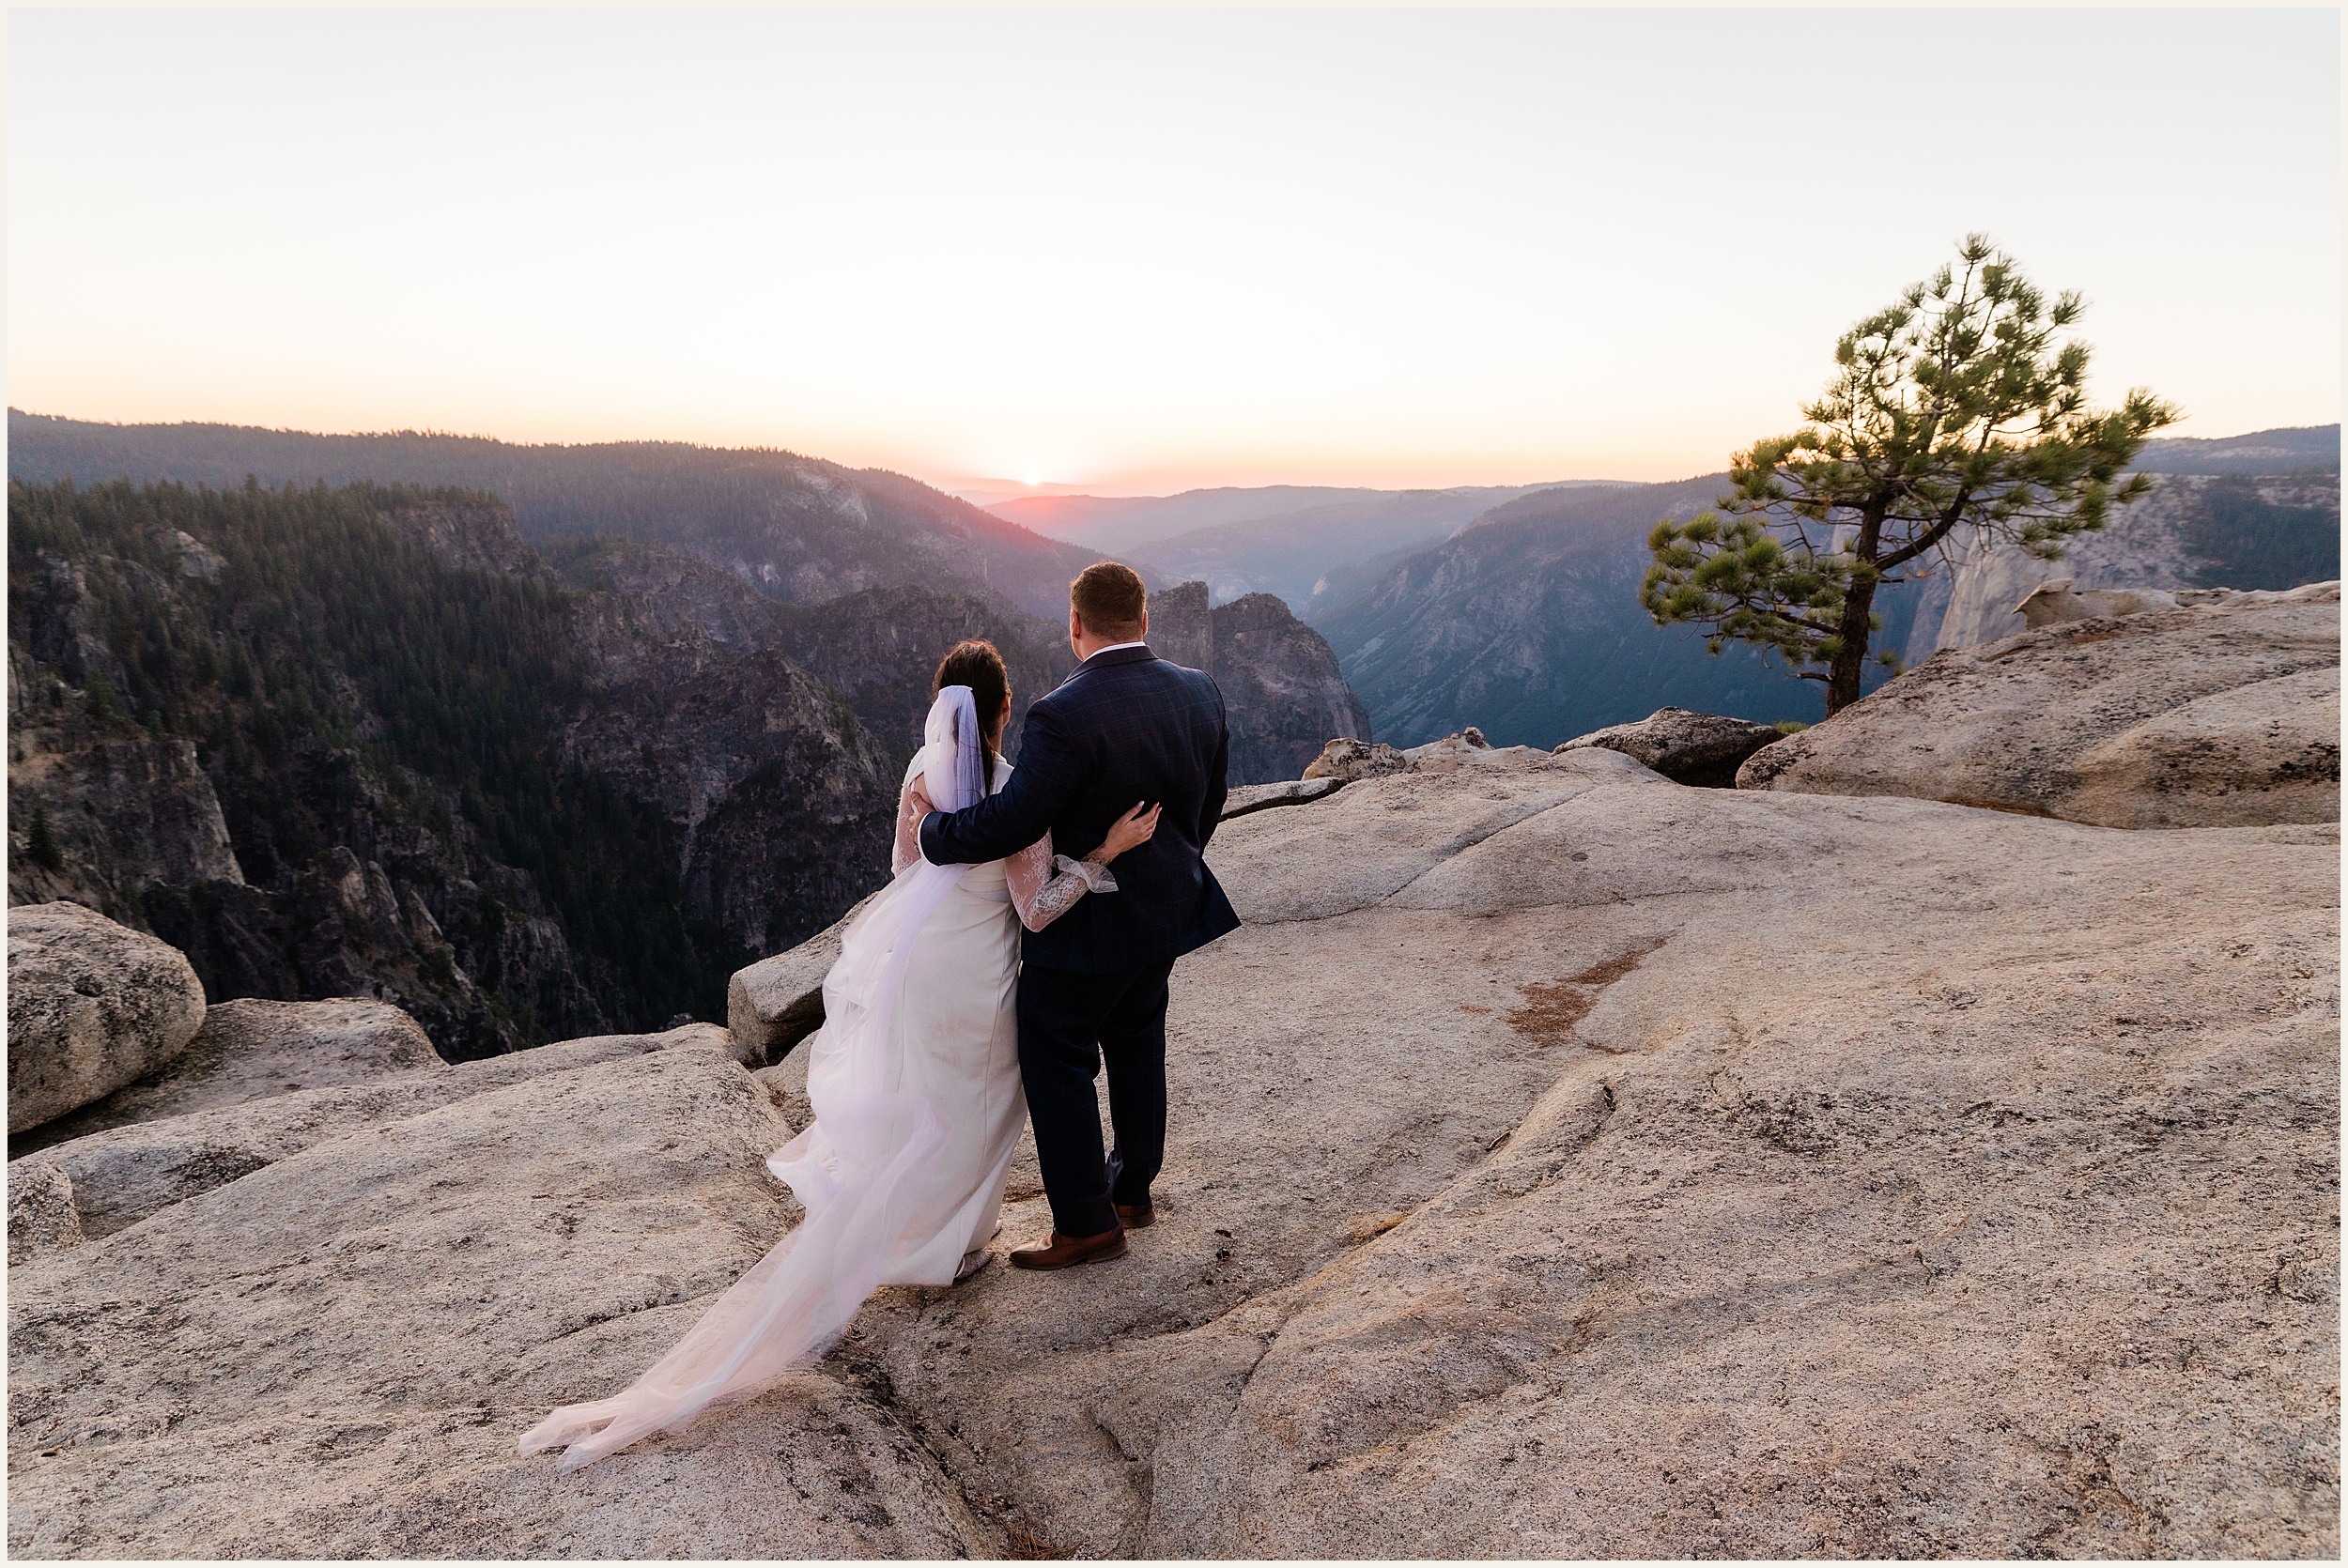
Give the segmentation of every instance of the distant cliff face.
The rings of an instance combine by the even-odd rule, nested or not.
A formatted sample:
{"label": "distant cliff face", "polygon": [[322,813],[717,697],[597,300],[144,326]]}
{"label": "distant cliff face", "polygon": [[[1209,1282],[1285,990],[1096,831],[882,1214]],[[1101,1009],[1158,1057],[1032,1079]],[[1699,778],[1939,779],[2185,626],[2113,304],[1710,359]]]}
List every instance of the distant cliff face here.
{"label": "distant cliff face", "polygon": [[[616,594],[635,619],[665,638],[702,640],[739,656],[776,652],[840,695],[858,724],[900,771],[920,744],[936,666],[948,649],[967,638],[991,640],[1006,659],[1014,707],[1006,738],[1014,760],[1019,726],[1029,701],[1053,688],[1074,667],[1074,655],[1058,626],[977,596],[903,589],[872,589],[818,605],[778,605],[696,555],[626,541],[601,541],[554,551],[564,579],[580,592]],[[608,657],[625,661],[638,643],[629,638],[603,639]]]}
{"label": "distant cliff face", "polygon": [[577,610],[582,637],[606,679],[564,731],[563,755],[582,770],[610,780],[629,801],[656,807],[673,844],[681,901],[687,918],[714,926],[720,948],[755,956],[803,940],[886,879],[895,791],[888,752],[833,690],[771,646],[735,650],[687,625],[664,628],[657,612],[621,592],[584,595]]}
{"label": "distant cliff face", "polygon": [[478,1056],[560,1035],[660,1024],[677,1010],[721,1017],[724,977],[746,958],[819,930],[883,876],[893,787],[888,754],[836,696],[768,641],[728,630],[715,607],[780,612],[714,567],[582,594],[568,593],[517,533],[510,512],[487,498],[366,487],[326,493],[10,487],[10,902],[75,898],[187,951],[212,998],[376,995],[409,1007],[447,1056]]}
{"label": "distant cliff face", "polygon": [[1062,625],[997,607],[976,597],[884,588],[811,607],[785,607],[780,618],[782,643],[799,662],[842,692],[892,754],[907,761],[920,743],[936,666],[946,651],[965,638],[992,641],[1006,660],[1013,708],[1004,732],[1005,754],[1014,762],[1027,705],[1055,688],[1074,668],[1075,660]]}
{"label": "distant cliff face", "polygon": [[1234,786],[1297,778],[1331,738],[1372,739],[1369,715],[1350,687],[1327,641],[1291,615],[1283,600],[1259,592],[1210,609],[1207,584],[1194,581],[1150,597],[1150,645],[1161,657],[1213,674],[1223,691],[1230,734],[1229,783]]}
{"label": "distant cliff face", "polygon": [[[882,588],[811,606],[773,604],[699,559],[656,546],[607,543],[558,555],[566,580],[577,588],[611,592],[666,638],[706,638],[743,653],[776,651],[841,694],[867,735],[900,771],[919,746],[936,662],[955,642],[974,637],[993,641],[1006,659],[1014,697],[1005,750],[1013,762],[1027,706],[1064,680],[1076,663],[1061,625],[971,596]],[[1324,640],[1271,595],[1254,595],[1210,610],[1205,584],[1194,583],[1151,596],[1150,640],[1160,655],[1214,674],[1225,694],[1232,737],[1230,777],[1234,785],[1295,777],[1332,737],[1369,738],[1369,721]]]}
{"label": "distant cliff face", "polygon": [[109,425],[11,411],[8,415],[9,474],[30,482],[121,478],[239,485],[251,474],[266,484],[370,482],[464,487],[502,497],[529,539],[612,534],[684,548],[719,564],[776,599],[810,604],[876,587],[900,586],[989,595],[1046,616],[1062,612],[1068,579],[1092,559],[1091,552],[1042,535],[904,476],[765,449],[725,450],[658,441],[534,446],[435,435],[329,436],[214,424]]}

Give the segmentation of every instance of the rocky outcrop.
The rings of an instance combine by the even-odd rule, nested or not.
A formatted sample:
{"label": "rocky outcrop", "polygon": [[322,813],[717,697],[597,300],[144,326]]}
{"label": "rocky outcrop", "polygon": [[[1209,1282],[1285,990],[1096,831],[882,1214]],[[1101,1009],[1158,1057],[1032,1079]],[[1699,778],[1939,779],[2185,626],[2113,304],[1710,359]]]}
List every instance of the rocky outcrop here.
{"label": "rocky outcrop", "polygon": [[2053,578],[2040,584],[2015,607],[2027,630],[2039,630],[2063,622],[2147,613],[2185,607],[2243,606],[2271,603],[2337,603],[2340,586],[2338,580],[2309,584],[2284,591],[2241,591],[2226,589],[2181,589],[2173,591],[2143,589],[2079,590],[2071,578]]}
{"label": "rocky outcrop", "polygon": [[[1341,783],[1428,768],[1447,769],[1495,749],[1477,727],[1473,726],[1401,752],[1383,743],[1372,744],[1352,740],[1333,740],[1305,770],[1301,777],[1307,782],[1326,780]],[[1524,748],[1505,748],[1514,753]]]}
{"label": "rocky outcrop", "polygon": [[11,1141],[11,1156],[109,1129],[244,1103],[300,1090],[363,1084],[441,1065],[428,1038],[410,1015],[388,1004],[361,998],[302,1003],[244,998],[209,1007],[191,1042],[162,1068]]}
{"label": "rocky outcrop", "polygon": [[1843,794],[1897,794],[2036,813],[2117,827],[2201,827],[2338,821],[2340,797],[2340,608],[2336,584],[2308,595],[2232,595],[2208,605],[2050,624],[1989,645],[1943,653],[1828,721],[1757,753],[1738,774],[1739,788]]}
{"label": "rocky outcrop", "polygon": [[1774,727],[1666,706],[1641,722],[1610,727],[1561,743],[1555,749],[1559,753],[1598,746],[1627,755],[1676,782],[1698,787],[1733,787],[1738,767],[1754,752],[1781,739],[1781,731]]}
{"label": "rocky outcrop", "polygon": [[1300,777],[1305,780],[1332,779],[1343,782],[1409,771],[1412,765],[1409,758],[1389,745],[1350,739],[1335,739],[1327,742],[1321,753],[1303,769]]}
{"label": "rocky outcrop", "polygon": [[76,903],[54,902],[10,908],[8,920],[8,1129],[11,1134],[55,1118],[111,1093],[172,1060],[186,1048],[206,1017],[203,991],[183,955],[152,937],[126,929]]}
{"label": "rocky outcrop", "polygon": [[1068,581],[1093,555],[1029,530],[904,476],[769,449],[718,449],[673,442],[518,445],[480,438],[411,433],[336,436],[215,424],[106,424],[10,411],[8,415],[8,473],[31,483],[124,478],[234,488],[256,475],[261,486],[371,484],[453,486],[501,497],[530,541],[621,536],[690,551],[783,600],[812,603],[877,587],[908,586],[937,592],[998,594],[1036,614],[1064,614]]}
{"label": "rocky outcrop", "polygon": [[1318,757],[1333,737],[1369,742],[1369,716],[1352,692],[1325,639],[1291,615],[1285,603],[1270,594],[1252,594],[1212,608],[1205,582],[1191,582],[1150,596],[1150,643],[1158,655],[1213,675],[1224,695],[1230,739],[1228,779],[1235,786],[1294,779]]}
{"label": "rocky outcrop", "polygon": [[2079,591],[2072,578],[2064,577],[2044,581],[2014,607],[2027,630],[2035,630],[2065,621],[2091,619],[2105,616],[2137,614],[2179,607],[2176,594],[2168,591],[2133,589]]}
{"label": "rocky outcrop", "polygon": [[[2263,474],[2165,473],[2150,496],[2113,514],[2105,529],[2066,540],[2059,559],[2044,560],[2013,544],[1977,538],[1961,550],[1954,572],[1936,568],[1907,642],[1908,658],[1919,664],[1936,651],[1978,646],[2034,626],[2021,607],[2041,588],[2066,581],[2080,594],[2156,592],[2218,587],[2270,591],[2339,575],[2340,485],[2335,444],[2332,472],[2280,471]],[[2116,604],[2092,613],[2123,612]]]}
{"label": "rocky outcrop", "polygon": [[[772,1393],[567,1478],[512,1443],[546,1408],[625,1383],[793,1222],[761,1161],[790,1130],[790,1063],[750,1077],[717,1044],[624,1057],[348,1120],[262,1167],[11,1272],[11,1545],[17,1556],[229,1555],[1939,1556],[2336,1556],[2339,1137],[2336,828],[2311,825],[2137,835],[1927,801],[1681,789],[1616,752],[1457,746],[1413,769],[1225,823],[1210,856],[1248,924],[1178,965],[1168,1036],[1175,1094],[1157,1224],[1082,1279],[989,1268],[954,1291],[886,1290],[826,1360]],[[215,1116],[531,1063],[564,1046],[360,1089],[307,1091]],[[998,1249],[1042,1232],[1041,1195],[1018,1177]]]}

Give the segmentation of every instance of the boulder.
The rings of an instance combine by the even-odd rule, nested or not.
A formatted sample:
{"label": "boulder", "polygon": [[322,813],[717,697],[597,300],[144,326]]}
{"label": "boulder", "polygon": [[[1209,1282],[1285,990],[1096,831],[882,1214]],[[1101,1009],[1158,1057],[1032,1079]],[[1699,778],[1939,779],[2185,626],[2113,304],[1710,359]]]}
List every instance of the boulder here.
{"label": "boulder", "polygon": [[[1494,747],[1226,822],[1209,856],[1248,924],[1177,964],[1167,1031],[1172,1098],[1156,1224],[1082,1279],[989,1268],[953,1290],[883,1290],[822,1362],[776,1391],[569,1477],[511,1445],[549,1406],[621,1387],[792,1222],[760,1160],[792,1130],[797,1052],[754,1078],[708,1045],[579,1066],[367,1121],[10,1275],[11,1547],[18,1555],[1464,1557],[2330,1557],[2338,1554],[2338,827],[2330,823],[2137,834],[1914,799],[1680,789],[1607,747],[1559,754]],[[1049,1219],[1024,1164],[1015,1169],[997,1250],[1040,1237]]]}
{"label": "boulder", "polygon": [[361,1084],[441,1065],[425,1031],[407,1011],[384,1002],[355,998],[313,1002],[239,999],[210,1007],[190,1045],[162,1068],[80,1110],[34,1130],[13,1153],[125,1125],[256,1100],[297,1090]]}
{"label": "boulder", "polygon": [[728,1026],[736,1058],[752,1068],[779,1061],[799,1041],[821,1026],[825,1016],[821,985],[839,957],[844,932],[871,900],[870,894],[833,925],[797,945],[735,972],[728,986]]}
{"label": "boulder", "polygon": [[2340,615],[2337,584],[2289,594],[2227,594],[2199,605],[2054,623],[1986,645],[1944,652],[1829,720],[1756,753],[1738,772],[1739,788],[1815,793],[1903,795],[2047,815],[2115,827],[2172,828],[2337,821],[2340,807]]}
{"label": "boulder", "polygon": [[1404,755],[1387,744],[1342,738],[1328,740],[1321,753],[1303,769],[1302,779],[1334,778],[1343,782],[1408,771],[1412,764]]}
{"label": "boulder", "polygon": [[1606,747],[1630,757],[1676,782],[1697,787],[1733,787],[1738,767],[1753,754],[1783,737],[1773,726],[1668,706],[1655,712],[1645,720],[1608,727],[1560,744],[1554,750],[1559,753],[1593,746]]}
{"label": "boulder", "polygon": [[10,908],[8,912],[8,1130],[12,1134],[67,1114],[159,1068],[187,1047],[205,1017],[204,990],[181,952],[150,936],[127,929],[79,904],[62,901]]}

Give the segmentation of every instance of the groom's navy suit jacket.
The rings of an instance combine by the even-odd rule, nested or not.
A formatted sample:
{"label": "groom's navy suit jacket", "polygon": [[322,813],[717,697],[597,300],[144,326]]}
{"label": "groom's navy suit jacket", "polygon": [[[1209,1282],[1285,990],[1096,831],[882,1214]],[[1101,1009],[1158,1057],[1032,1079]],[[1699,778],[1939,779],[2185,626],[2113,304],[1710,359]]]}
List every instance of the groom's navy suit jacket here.
{"label": "groom's navy suit jacket", "polygon": [[1226,802],[1228,740],[1222,695],[1211,676],[1158,658],[1144,646],[1099,652],[1027,712],[1016,768],[1003,791],[961,812],[928,815],[919,831],[921,853],[933,864],[976,864],[1009,856],[1051,832],[1056,853],[1080,858],[1103,842],[1111,824],[1136,802],[1161,803],[1164,810],[1152,839],[1120,856],[1110,868],[1119,891],[1085,897],[1048,927],[1023,936],[1024,964],[1102,975],[1169,961],[1238,927],[1240,921],[1202,857]]}

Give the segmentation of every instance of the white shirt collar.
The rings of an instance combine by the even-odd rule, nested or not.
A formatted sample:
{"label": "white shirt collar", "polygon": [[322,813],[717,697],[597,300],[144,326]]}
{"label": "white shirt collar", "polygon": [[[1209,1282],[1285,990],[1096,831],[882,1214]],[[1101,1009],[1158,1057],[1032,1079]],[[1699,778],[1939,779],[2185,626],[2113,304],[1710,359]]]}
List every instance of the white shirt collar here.
{"label": "white shirt collar", "polygon": [[1085,663],[1110,652],[1132,648],[1146,648],[1146,641],[1137,639],[1115,644],[1096,650],[1093,655],[1089,655]]}

